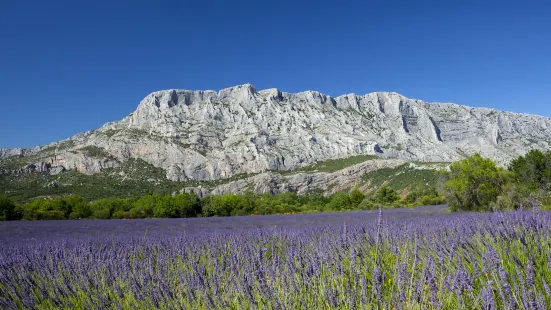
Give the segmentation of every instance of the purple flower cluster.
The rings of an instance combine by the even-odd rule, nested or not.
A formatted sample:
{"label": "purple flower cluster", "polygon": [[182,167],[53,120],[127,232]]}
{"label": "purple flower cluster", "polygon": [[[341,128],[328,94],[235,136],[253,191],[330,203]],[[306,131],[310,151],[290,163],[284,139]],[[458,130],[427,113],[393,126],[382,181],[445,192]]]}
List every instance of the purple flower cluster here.
{"label": "purple flower cluster", "polygon": [[381,212],[347,213],[316,215],[233,218],[216,219],[219,225],[211,229],[200,219],[159,220],[155,221],[103,221],[50,222],[37,224],[33,222],[2,223],[0,229],[0,309],[37,308],[132,308],[191,309],[326,309],[330,308],[359,309],[365,308],[396,309],[548,309],[551,305],[549,284],[551,279],[551,214],[542,211],[481,214],[447,214],[433,210],[425,214],[419,213],[403,218],[401,211],[390,210]]}

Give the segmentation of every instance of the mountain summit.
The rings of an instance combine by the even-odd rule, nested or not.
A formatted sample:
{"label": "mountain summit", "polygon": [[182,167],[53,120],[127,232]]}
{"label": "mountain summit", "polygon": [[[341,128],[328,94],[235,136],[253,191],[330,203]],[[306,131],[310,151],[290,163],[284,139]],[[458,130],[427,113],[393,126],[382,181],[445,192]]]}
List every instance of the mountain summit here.
{"label": "mountain summit", "polygon": [[135,111],[120,121],[106,124],[98,129],[79,134],[66,140],[31,149],[0,149],[0,159],[20,155],[18,162],[33,165],[30,169],[75,169],[81,173],[92,174],[108,168],[113,168],[130,159],[140,159],[165,171],[168,179],[176,181],[194,180],[203,181],[223,179],[244,173],[257,173],[269,170],[292,170],[320,161],[357,155],[373,155],[410,161],[439,162],[454,161],[476,152],[504,164],[532,149],[551,150],[551,120],[547,117],[507,112],[485,108],[474,108],[448,103],[429,103],[390,92],[379,92],[360,95],[351,94],[333,97],[314,91],[291,93],[270,89],[258,91],[250,83],[217,91],[165,90],[149,94],[140,103]]}

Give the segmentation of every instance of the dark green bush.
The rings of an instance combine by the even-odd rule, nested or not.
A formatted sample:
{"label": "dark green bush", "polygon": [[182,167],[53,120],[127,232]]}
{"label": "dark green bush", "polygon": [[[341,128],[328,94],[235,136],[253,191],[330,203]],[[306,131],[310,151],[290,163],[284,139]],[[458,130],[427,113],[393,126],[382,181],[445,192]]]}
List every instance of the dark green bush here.
{"label": "dark green bush", "polygon": [[21,211],[17,204],[5,195],[0,195],[0,221],[9,220],[17,220],[21,219],[22,216]]}
{"label": "dark green bush", "polygon": [[386,185],[383,185],[375,194],[372,198],[372,199],[375,203],[384,204],[391,204],[399,200],[399,197],[396,191]]}

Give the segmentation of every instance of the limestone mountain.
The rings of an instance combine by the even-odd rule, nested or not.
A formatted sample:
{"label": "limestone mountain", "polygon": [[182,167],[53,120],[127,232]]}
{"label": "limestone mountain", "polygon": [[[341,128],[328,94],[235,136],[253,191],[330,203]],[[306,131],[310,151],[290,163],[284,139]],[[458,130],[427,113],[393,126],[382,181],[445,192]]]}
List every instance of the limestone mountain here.
{"label": "limestone mountain", "polygon": [[360,155],[371,155],[408,161],[433,162],[450,162],[478,152],[503,164],[532,149],[551,150],[551,119],[541,116],[506,112],[487,108],[474,108],[448,103],[429,103],[390,92],[380,92],[361,95],[349,94],[333,98],[312,90],[294,94],[272,89],[257,91],[252,85],[246,84],[217,91],[165,90],[151,93],[142,100],[135,111],[120,121],[105,124],[101,128],[76,135],[66,140],[31,149],[0,149],[0,172],[6,174],[19,174],[31,171],[50,171],[75,170],[84,174],[93,174],[118,167],[130,160],[138,159],[164,171],[167,179],[174,181],[210,181],[230,178],[242,174],[293,170],[325,160]]}

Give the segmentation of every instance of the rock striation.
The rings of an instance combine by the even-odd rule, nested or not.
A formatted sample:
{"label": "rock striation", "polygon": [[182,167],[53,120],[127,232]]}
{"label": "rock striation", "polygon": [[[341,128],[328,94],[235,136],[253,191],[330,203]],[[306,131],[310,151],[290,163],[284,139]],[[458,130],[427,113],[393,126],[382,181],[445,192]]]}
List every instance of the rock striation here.
{"label": "rock striation", "polygon": [[[367,154],[410,161],[439,162],[454,161],[477,152],[504,164],[532,149],[551,150],[551,120],[547,117],[507,112],[485,108],[474,108],[448,103],[429,103],[390,92],[379,92],[362,95],[351,94],[333,97],[314,91],[289,93],[274,89],[257,91],[252,85],[247,84],[216,91],[167,90],[151,93],[142,100],[135,111],[120,121],[106,124],[102,127],[35,150],[0,150],[0,159],[15,156],[29,157],[29,163],[38,161],[90,174],[114,167],[131,158],[138,158],[165,170],[168,179],[179,181],[192,180],[204,181],[228,178],[238,174],[293,170],[315,162],[361,154]],[[259,184],[280,176],[265,173],[257,176]],[[267,191],[279,191],[270,187]]]}

